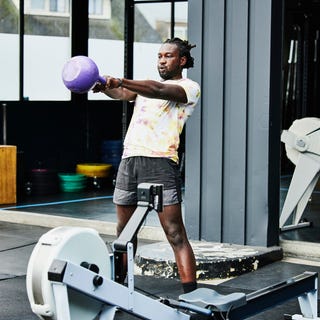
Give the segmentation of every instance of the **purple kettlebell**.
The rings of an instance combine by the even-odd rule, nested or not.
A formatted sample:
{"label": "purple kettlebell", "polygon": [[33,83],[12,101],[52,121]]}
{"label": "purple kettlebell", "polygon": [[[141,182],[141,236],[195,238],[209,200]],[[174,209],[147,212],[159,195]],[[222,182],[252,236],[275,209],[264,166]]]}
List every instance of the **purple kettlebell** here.
{"label": "purple kettlebell", "polygon": [[98,82],[105,84],[106,80],[100,76],[98,68],[93,60],[85,56],[78,55],[80,56],[75,56],[65,63],[62,72],[62,79],[66,87],[72,92],[81,94],[86,93]]}

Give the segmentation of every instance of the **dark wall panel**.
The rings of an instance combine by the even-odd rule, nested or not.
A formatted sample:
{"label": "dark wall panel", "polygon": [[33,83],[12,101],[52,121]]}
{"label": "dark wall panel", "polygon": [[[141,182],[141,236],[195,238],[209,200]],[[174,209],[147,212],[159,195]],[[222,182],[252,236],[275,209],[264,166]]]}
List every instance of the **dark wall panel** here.
{"label": "dark wall panel", "polygon": [[[55,169],[61,171],[70,171],[75,170],[75,164],[84,161],[97,162],[101,161],[101,144],[103,140],[117,139],[121,139],[122,102],[107,101],[109,102],[86,102],[81,105],[76,105],[69,102],[37,102],[7,103],[7,144],[17,145],[19,152],[23,152],[24,166],[27,171],[40,166]],[[0,134],[0,141],[2,141],[2,131]]]}
{"label": "dark wall panel", "polygon": [[[200,41],[200,48],[195,52],[196,68],[188,72],[188,76],[201,83],[202,95],[198,109],[188,122],[186,133],[186,167],[185,218],[189,236],[195,239],[221,242],[263,246],[270,246],[278,244],[278,231],[279,175],[279,141],[273,141],[269,138],[279,138],[280,127],[279,122],[272,120],[280,117],[281,103],[280,95],[281,61],[281,13],[275,14],[275,5],[282,2],[275,0],[189,0],[189,37],[192,42]],[[277,5],[277,10],[282,10],[281,6]]]}

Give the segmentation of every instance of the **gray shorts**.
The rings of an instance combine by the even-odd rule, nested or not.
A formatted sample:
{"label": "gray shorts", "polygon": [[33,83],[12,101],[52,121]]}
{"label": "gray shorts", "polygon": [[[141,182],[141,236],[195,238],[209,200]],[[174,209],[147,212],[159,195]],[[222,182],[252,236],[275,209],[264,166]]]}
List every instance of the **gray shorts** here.
{"label": "gray shorts", "polygon": [[133,205],[137,204],[137,186],[141,183],[149,183],[162,184],[164,185],[163,192],[163,205],[171,205],[179,203],[182,201],[181,192],[181,177],[178,164],[169,159],[163,158],[157,158],[136,156],[138,157],[130,157],[121,160],[117,175],[113,199],[113,203],[120,205]]}

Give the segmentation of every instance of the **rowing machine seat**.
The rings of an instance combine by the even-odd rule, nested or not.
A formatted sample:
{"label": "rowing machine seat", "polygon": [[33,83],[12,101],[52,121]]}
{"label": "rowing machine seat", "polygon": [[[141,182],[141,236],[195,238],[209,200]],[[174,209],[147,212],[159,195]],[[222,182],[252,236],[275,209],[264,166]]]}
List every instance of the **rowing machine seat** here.
{"label": "rowing machine seat", "polygon": [[189,293],[183,294],[179,296],[179,300],[181,300],[190,303],[200,303],[205,305],[213,310],[224,312],[230,311],[230,310],[241,306],[246,304],[246,295],[243,293],[233,293],[225,295],[219,293],[214,290],[207,288],[199,288]]}

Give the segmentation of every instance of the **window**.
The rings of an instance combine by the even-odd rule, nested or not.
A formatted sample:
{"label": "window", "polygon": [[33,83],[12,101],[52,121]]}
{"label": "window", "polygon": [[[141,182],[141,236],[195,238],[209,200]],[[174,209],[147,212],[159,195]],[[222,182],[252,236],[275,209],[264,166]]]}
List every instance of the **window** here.
{"label": "window", "polygon": [[[70,11],[70,0],[26,0],[24,5],[25,7],[25,14],[36,15],[59,15],[57,16],[69,15]],[[111,0],[89,0],[89,15],[96,18],[103,18],[110,19],[110,14]]]}
{"label": "window", "polygon": [[25,4],[25,14],[40,15],[50,15],[54,14],[63,15],[68,15],[70,11],[69,2],[69,0],[26,0],[24,6]]}
{"label": "window", "polygon": [[[7,89],[0,91],[0,100],[18,100],[21,95],[18,89],[22,90],[23,98],[27,100],[69,100],[71,96],[70,92],[64,87],[61,77],[62,67],[70,57],[71,48],[70,29],[70,0],[24,0],[24,23],[23,35],[19,35],[19,0],[8,0],[1,10],[0,29],[0,40],[2,49],[0,55],[0,86]],[[187,1],[137,1],[137,3],[133,0],[135,12],[133,66],[134,78],[158,78],[156,67],[157,52],[162,41],[170,37],[173,29],[175,36],[185,38],[187,33]],[[119,77],[123,77],[124,67],[124,16],[125,0],[89,0],[89,26],[88,55],[96,62],[101,74],[109,74]],[[95,95],[89,92],[88,99],[101,99],[103,95]],[[19,48],[22,42],[24,48]],[[23,79],[18,78],[23,74]]]}
{"label": "window", "polygon": [[44,11],[45,9],[45,0],[31,0],[30,3],[30,9],[33,10],[40,10]]}
{"label": "window", "polygon": [[[110,1],[103,1],[103,12],[101,16],[96,16],[99,8],[101,8],[102,1],[97,1],[91,0],[89,3],[89,31],[88,56],[95,61],[101,75],[109,74],[118,77],[123,77],[124,63],[124,14],[125,2],[124,0]],[[88,92],[88,100],[106,100],[110,99],[105,95]]]}
{"label": "window", "polygon": [[0,56],[0,89],[0,100],[4,101],[11,100],[19,100],[19,17],[17,13],[19,8],[13,2],[9,2],[8,5],[1,8],[0,31],[0,41],[1,45]]}
{"label": "window", "polygon": [[[64,63],[70,58],[71,47],[70,44],[70,25],[69,0],[58,0],[54,1],[44,0],[32,0],[25,3],[30,5],[25,7],[24,22],[25,20],[24,49],[24,58],[23,56],[24,65],[23,94],[25,99],[30,100],[69,100],[71,95],[69,91],[65,89],[61,78],[61,74]],[[56,16],[58,11],[62,11],[64,15]],[[39,14],[34,11],[37,6]]]}
{"label": "window", "polygon": [[50,0],[50,8],[49,6],[50,12],[62,12],[66,13],[69,12],[69,1],[65,0]]}
{"label": "window", "polygon": [[93,0],[89,1],[89,14],[92,15],[102,15],[102,0]]}
{"label": "window", "polygon": [[[187,2],[181,2],[175,3],[163,1],[159,2],[137,3],[135,6],[135,23],[134,54],[134,79],[146,79],[144,78],[156,79],[160,78],[156,67],[157,59],[157,54],[159,49],[159,45],[168,38],[172,37],[171,33],[172,25],[174,26],[174,36],[186,39],[187,33]],[[174,16],[172,16],[172,5],[174,5]]]}

